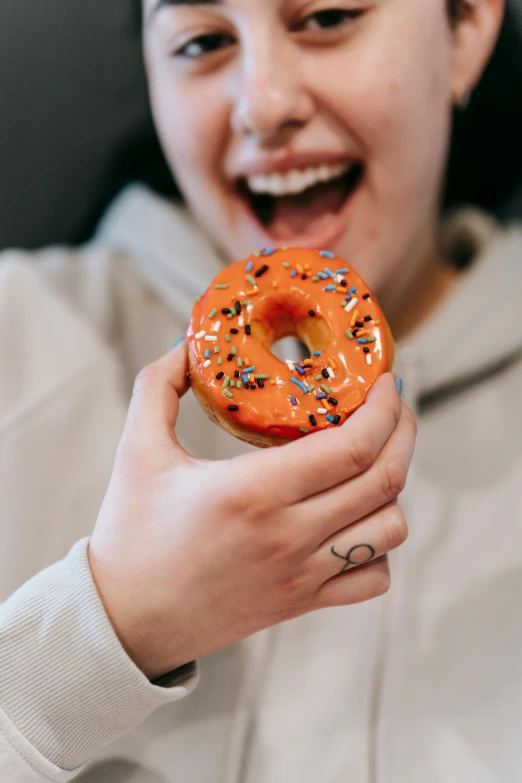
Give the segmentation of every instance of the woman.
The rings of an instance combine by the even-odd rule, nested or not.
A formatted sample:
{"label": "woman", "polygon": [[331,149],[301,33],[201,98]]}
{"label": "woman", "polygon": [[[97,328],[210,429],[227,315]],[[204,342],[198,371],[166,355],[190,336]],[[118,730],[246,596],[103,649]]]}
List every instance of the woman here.
{"label": "woman", "polygon": [[[89,546],[90,573],[84,543],[6,604],[15,620],[25,599],[35,630],[52,628],[65,651],[59,656],[43,630],[40,650],[29,633],[9,649],[9,681],[3,686],[4,734],[17,748],[18,780],[69,779],[84,762],[96,761],[83,780],[230,781],[391,781],[516,780],[521,761],[517,729],[522,683],[517,597],[520,586],[520,413],[516,402],[522,382],[517,314],[522,287],[519,231],[502,232],[485,216],[464,212],[446,227],[441,250],[438,215],[452,104],[465,103],[494,46],[502,14],[502,1],[376,0],[306,3],[299,0],[232,0],[222,3],[151,2],[144,2],[144,43],[153,109],[162,144],[191,214],[136,189],[119,199],[90,246],[76,253],[53,249],[41,254],[35,267],[16,254],[5,260],[9,340],[0,358],[4,376],[13,380],[5,420],[14,423],[8,454],[14,477],[3,488],[19,537],[34,537],[34,498],[38,498],[48,539],[62,541],[71,518],[70,541],[88,533],[116,444],[131,380],[174,330],[184,331],[192,300],[225,262],[268,244],[326,245],[354,263],[378,294],[402,349],[400,359],[408,401],[421,413],[419,447],[404,500],[414,535],[394,560],[394,589],[383,599],[349,607],[365,590],[330,599],[329,609],[302,615],[308,596],[286,592],[285,623],[201,661],[202,682],[190,697],[155,714],[133,733],[123,736],[153,708],[188,693],[194,681],[190,662],[274,622],[274,604],[255,606],[266,621],[251,616],[252,600],[238,606],[221,603],[223,573],[245,572],[259,588],[244,538],[243,559],[220,560],[206,511],[220,490],[219,463],[198,463],[196,483],[190,460],[175,472],[176,497],[162,488],[165,431],[177,418],[177,397],[165,389],[183,390],[182,348],[141,375],[109,491]],[[192,399],[184,398],[176,433],[190,453],[212,459],[236,456],[242,448],[203,420]],[[363,466],[377,466],[390,445],[394,462],[407,466],[413,435],[373,414],[371,403],[364,408],[378,435],[364,421],[360,430],[378,445]],[[148,483],[157,488],[162,510],[178,503],[172,535],[164,512],[162,531],[150,530],[141,488]],[[262,495],[278,496],[282,465],[265,464],[254,511],[263,517]],[[337,510],[346,514],[344,536],[357,519],[349,454],[343,476],[351,490]],[[361,580],[381,569],[365,595],[382,593],[386,577],[380,560],[348,574]],[[151,679],[181,665],[164,683],[172,689],[146,687],[132,661]],[[405,537],[394,510],[389,531],[385,552]],[[51,613],[33,599],[51,585],[58,594]],[[386,377],[376,413],[398,403]],[[450,259],[465,246],[469,268],[458,274]],[[29,575],[6,566],[11,590]],[[394,476],[377,509],[403,487]],[[240,457],[240,480],[258,454]],[[33,556],[33,573],[57,549]],[[53,345],[53,359],[40,360],[45,344]],[[93,590],[93,577],[112,627]],[[298,455],[281,449],[297,469]],[[243,504],[235,531],[244,531]],[[123,659],[113,631],[129,655]],[[83,517],[76,510],[84,492]],[[98,473],[89,471],[95,454]]]}

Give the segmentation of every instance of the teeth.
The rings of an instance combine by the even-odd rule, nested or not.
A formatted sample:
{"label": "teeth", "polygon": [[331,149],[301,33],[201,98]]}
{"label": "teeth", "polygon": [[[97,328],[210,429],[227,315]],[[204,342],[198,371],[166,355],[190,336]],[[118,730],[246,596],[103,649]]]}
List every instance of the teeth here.
{"label": "teeth", "polygon": [[268,175],[258,174],[247,177],[247,185],[252,192],[258,194],[268,194],[275,197],[298,194],[319,183],[337,179],[349,171],[352,164],[336,164],[334,165],[323,165],[315,167],[309,167],[303,170],[292,170],[283,174],[276,173]]}

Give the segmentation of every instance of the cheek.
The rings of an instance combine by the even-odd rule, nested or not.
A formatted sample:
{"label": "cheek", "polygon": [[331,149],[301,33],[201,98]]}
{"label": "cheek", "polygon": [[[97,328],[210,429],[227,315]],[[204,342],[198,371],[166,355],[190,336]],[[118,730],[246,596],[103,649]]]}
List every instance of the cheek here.
{"label": "cheek", "polygon": [[222,102],[218,101],[219,91],[211,80],[194,81],[182,79],[170,72],[167,65],[150,70],[149,79],[151,105],[156,127],[163,149],[173,173],[182,189],[193,180],[212,177],[219,171],[219,162],[222,158],[225,139],[228,113]]}
{"label": "cheek", "polygon": [[[329,109],[355,137],[374,172],[392,171],[404,187],[426,176],[434,178],[442,165],[447,144],[452,51],[447,19],[442,11],[444,4],[425,0],[421,3],[405,0],[400,3],[391,2],[371,22],[344,55],[339,55],[326,64],[317,84],[318,91],[329,83]],[[338,73],[345,73],[345,78],[339,80]]]}

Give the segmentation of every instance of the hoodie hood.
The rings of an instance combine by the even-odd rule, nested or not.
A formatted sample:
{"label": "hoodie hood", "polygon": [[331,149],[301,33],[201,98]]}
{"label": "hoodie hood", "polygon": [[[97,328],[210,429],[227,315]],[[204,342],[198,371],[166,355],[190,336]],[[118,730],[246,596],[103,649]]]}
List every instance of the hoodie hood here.
{"label": "hoodie hood", "polygon": [[522,229],[516,225],[505,229],[484,214],[474,209],[462,209],[444,223],[442,240],[444,248],[449,257],[457,258],[465,252],[471,262],[449,294],[428,320],[423,323],[398,346],[396,370],[404,376],[407,402],[415,407],[421,402],[439,399],[462,387],[471,385],[520,355],[522,348]]}
{"label": "hoodie hood", "polygon": [[[522,228],[515,226],[505,229],[476,209],[462,209],[444,223],[442,237],[444,249],[448,256],[457,258],[464,253],[473,260],[438,309],[420,327],[398,346],[395,371],[403,377],[406,403],[418,411],[423,400],[438,399],[463,385],[471,385],[522,352]],[[177,205],[157,196],[144,186],[132,185],[118,197],[100,225],[97,234],[98,240],[124,253],[138,272],[166,303],[188,323],[195,297],[206,289],[209,283],[229,261],[216,250],[204,230],[183,206]]]}

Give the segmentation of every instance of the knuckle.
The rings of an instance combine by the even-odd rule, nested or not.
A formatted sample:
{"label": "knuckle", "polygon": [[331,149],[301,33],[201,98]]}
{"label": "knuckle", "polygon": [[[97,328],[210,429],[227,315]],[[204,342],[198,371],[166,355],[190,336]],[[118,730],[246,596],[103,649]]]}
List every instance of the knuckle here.
{"label": "knuckle", "polygon": [[388,566],[387,565],[378,569],[375,574],[374,581],[374,586],[373,593],[374,597],[382,596],[389,592],[391,585],[391,574]]}
{"label": "knuckle", "polygon": [[151,379],[155,379],[159,376],[161,371],[160,369],[159,362],[153,362],[143,367],[138,373],[135,379],[133,392],[137,392],[144,386],[148,385]]}
{"label": "knuckle", "polygon": [[412,410],[407,406],[403,405],[402,415],[410,426],[415,436],[417,435],[418,429],[417,420]]}
{"label": "knuckle", "polygon": [[406,485],[407,475],[407,471],[404,465],[399,460],[392,460],[385,462],[381,469],[381,484],[384,497],[388,500],[395,499],[404,489]]}
{"label": "knuckle", "polygon": [[407,540],[408,534],[408,527],[404,516],[400,510],[396,509],[391,513],[387,515],[385,519],[385,526],[387,551],[393,550],[399,547]]}
{"label": "knuckle", "polygon": [[373,465],[373,458],[370,450],[367,445],[363,444],[364,443],[353,441],[350,446],[349,457],[358,474],[366,472]]}

